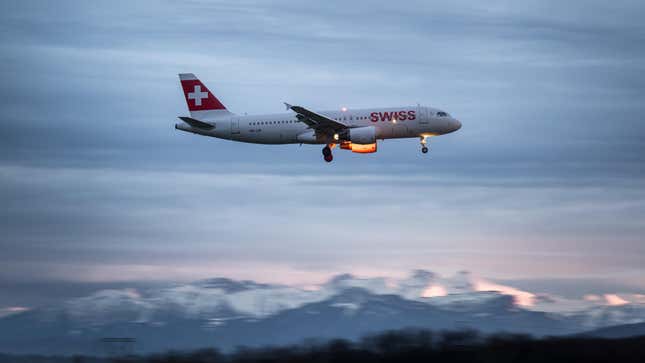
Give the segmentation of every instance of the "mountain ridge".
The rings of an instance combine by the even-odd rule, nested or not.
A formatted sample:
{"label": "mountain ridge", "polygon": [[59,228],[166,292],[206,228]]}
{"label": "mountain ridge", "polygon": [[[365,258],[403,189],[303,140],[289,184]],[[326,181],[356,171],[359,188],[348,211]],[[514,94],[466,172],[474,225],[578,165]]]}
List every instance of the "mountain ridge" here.
{"label": "mountain ridge", "polygon": [[[294,344],[308,338],[328,339],[335,338],[353,339],[383,330],[414,328],[437,330],[475,329],[485,333],[505,332],[530,334],[538,336],[572,334],[627,322],[645,321],[645,307],[638,305],[610,306],[594,306],[591,310],[567,314],[539,311],[519,303],[517,297],[511,294],[520,290],[500,286],[505,291],[490,291],[480,288],[472,274],[463,271],[452,278],[444,278],[430,271],[414,270],[410,276],[399,280],[384,278],[361,278],[348,274],[337,275],[326,282],[308,289],[286,285],[258,283],[250,280],[238,281],[226,278],[205,279],[192,283],[143,291],[134,289],[102,290],[87,296],[71,299],[60,305],[40,308],[0,318],[0,351],[16,353],[33,352],[37,344],[40,353],[59,353],[64,354],[89,353],[101,338],[112,336],[126,336],[136,338],[143,352],[151,352],[170,349],[192,349],[210,346],[229,350],[241,344],[252,346]],[[555,297],[547,302],[558,303]]]}

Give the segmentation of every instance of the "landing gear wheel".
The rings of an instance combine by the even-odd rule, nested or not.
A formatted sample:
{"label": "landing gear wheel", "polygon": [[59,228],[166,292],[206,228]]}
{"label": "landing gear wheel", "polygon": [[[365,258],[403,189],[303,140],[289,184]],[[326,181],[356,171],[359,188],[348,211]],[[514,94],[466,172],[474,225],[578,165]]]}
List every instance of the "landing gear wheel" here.
{"label": "landing gear wheel", "polygon": [[429,150],[427,146],[426,147],[428,136],[421,135],[423,136],[420,136],[421,151],[424,154],[426,154],[428,151]]}
{"label": "landing gear wheel", "polygon": [[326,146],[322,149],[322,153],[326,162],[331,162],[333,159],[331,148],[328,144],[327,146]]}

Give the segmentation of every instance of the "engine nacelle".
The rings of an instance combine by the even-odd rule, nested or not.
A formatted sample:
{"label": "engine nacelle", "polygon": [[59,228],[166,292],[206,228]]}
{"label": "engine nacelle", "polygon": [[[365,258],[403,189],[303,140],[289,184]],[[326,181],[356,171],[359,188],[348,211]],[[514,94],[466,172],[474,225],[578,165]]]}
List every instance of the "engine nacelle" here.
{"label": "engine nacelle", "polygon": [[350,142],[353,144],[363,144],[361,145],[374,144],[376,141],[376,128],[373,126],[367,126],[365,127],[361,127],[346,129],[340,136],[341,140]]}
{"label": "engine nacelle", "polygon": [[341,150],[342,149],[351,150],[352,152],[359,153],[373,153],[377,151],[377,143],[375,142],[371,144],[355,144],[349,141],[343,141],[340,145]]}

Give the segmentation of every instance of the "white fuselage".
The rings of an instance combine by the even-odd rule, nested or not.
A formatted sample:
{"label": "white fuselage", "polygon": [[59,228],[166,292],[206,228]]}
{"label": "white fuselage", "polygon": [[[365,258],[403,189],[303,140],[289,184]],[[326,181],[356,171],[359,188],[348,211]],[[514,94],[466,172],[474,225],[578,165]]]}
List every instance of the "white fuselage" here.
{"label": "white fuselage", "polygon": [[[263,144],[289,144],[294,143],[325,144],[334,143],[333,136],[329,135],[318,135],[306,124],[300,121],[294,112],[277,114],[241,116],[230,114],[207,121],[214,126],[211,130],[206,130],[181,123],[175,125],[177,129],[202,135],[243,142]],[[446,113],[430,107],[413,106],[403,107],[358,109],[342,111],[323,111],[318,113],[323,115],[346,125],[351,128],[371,126],[376,127],[376,139],[382,139],[424,137],[446,134],[457,130],[462,126],[459,122]]]}

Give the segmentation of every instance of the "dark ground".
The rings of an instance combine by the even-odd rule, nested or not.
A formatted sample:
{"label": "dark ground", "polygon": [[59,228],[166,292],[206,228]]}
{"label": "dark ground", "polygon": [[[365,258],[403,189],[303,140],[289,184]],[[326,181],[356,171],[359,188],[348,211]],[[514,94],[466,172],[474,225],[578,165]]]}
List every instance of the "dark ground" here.
{"label": "dark ground", "polygon": [[306,342],[295,346],[260,348],[239,348],[233,353],[225,354],[213,349],[208,349],[191,352],[169,352],[163,354],[117,358],[24,356],[6,355],[0,354],[0,363],[75,363],[79,362],[94,363],[121,362],[172,363],[244,363],[261,362],[265,363],[336,362],[490,362],[498,363],[509,362],[583,362],[587,363],[594,362],[645,362],[645,336],[640,337],[616,339],[605,339],[580,337],[535,339],[527,336],[515,335],[500,335],[484,337],[474,332],[454,332],[434,333],[427,331],[410,330],[384,333],[366,337],[358,342],[339,340],[327,342]]}

